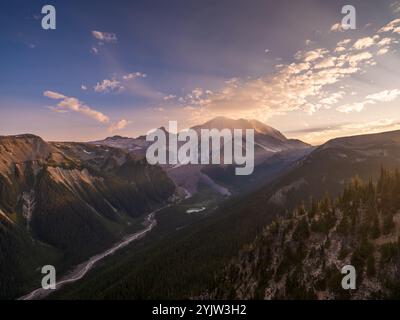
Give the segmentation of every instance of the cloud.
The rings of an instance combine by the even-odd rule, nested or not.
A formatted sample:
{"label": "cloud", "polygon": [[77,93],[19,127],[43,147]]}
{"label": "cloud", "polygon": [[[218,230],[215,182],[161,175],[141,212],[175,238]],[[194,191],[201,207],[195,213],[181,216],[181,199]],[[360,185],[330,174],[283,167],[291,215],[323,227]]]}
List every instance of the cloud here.
{"label": "cloud", "polygon": [[91,49],[91,53],[95,55],[96,55],[100,52],[99,51],[96,47],[92,47]]}
{"label": "cloud", "polygon": [[[56,106],[49,107],[52,111],[60,113],[66,113],[72,111],[84,115],[101,123],[106,124],[110,123],[110,118],[106,115],[101,112],[94,109],[86,105],[74,97],[69,97],[59,93],[52,91],[44,91],[43,95],[51,99],[56,100],[60,100]],[[108,127],[108,131],[111,132],[121,130],[127,127],[130,122],[125,119],[121,119],[120,121],[113,123]]]}
{"label": "cloud", "polygon": [[350,66],[355,67],[357,67],[359,64],[361,62],[372,59],[372,54],[369,52],[364,52],[356,54],[341,56],[340,59],[341,59],[348,62]]}
{"label": "cloud", "polygon": [[394,100],[398,97],[400,96],[400,90],[398,89],[395,89],[391,90],[385,90],[378,93],[373,94],[366,96],[366,99],[369,100],[376,102],[389,102]]}
{"label": "cloud", "polygon": [[330,31],[335,32],[342,32],[344,31],[341,23],[337,23],[333,25],[332,25],[330,29]]}
{"label": "cloud", "polygon": [[387,37],[382,39],[376,44],[381,47],[384,46],[388,46],[395,42],[396,41],[392,38],[389,38]]}
{"label": "cloud", "polygon": [[317,64],[316,64],[314,68],[317,69],[321,69],[325,68],[334,67],[337,59],[336,57],[328,57],[330,58],[326,58]]}
{"label": "cloud", "polygon": [[63,99],[67,98],[67,97],[59,93],[51,91],[45,91],[43,94],[44,96],[49,98],[51,99],[60,100],[58,99]]}
{"label": "cloud", "polygon": [[143,96],[150,95],[154,96],[157,95],[154,91],[145,85],[142,85],[136,82],[130,81],[140,78],[145,78],[148,76],[144,73],[140,72],[134,72],[119,76],[114,75],[112,79],[105,79],[97,83],[94,87],[95,92],[103,93],[107,93],[111,92],[120,93],[123,91],[129,93],[134,93],[139,94]]}
{"label": "cloud", "polygon": [[361,112],[364,109],[365,103],[361,102],[355,102],[357,103],[347,104],[343,105],[337,108],[336,110],[343,113],[357,112]]}
{"label": "cloud", "polygon": [[307,62],[303,63],[293,63],[289,65],[288,66],[288,72],[292,73],[293,74],[298,74],[306,70],[309,70],[311,66],[311,64]]}
{"label": "cloud", "polygon": [[383,55],[387,53],[388,53],[389,49],[388,47],[384,47],[386,48],[382,48],[377,51],[377,55]]}
{"label": "cloud", "polygon": [[171,100],[176,98],[176,95],[169,94],[171,95],[164,96],[163,99],[164,100],[166,101]]}
{"label": "cloud", "polygon": [[344,48],[346,47],[340,46],[335,48],[335,52],[339,53],[342,52],[346,51],[348,49]]}
{"label": "cloud", "polygon": [[351,39],[345,39],[343,40],[342,40],[337,43],[337,46],[345,46],[351,42]]}
{"label": "cloud", "polygon": [[117,37],[115,33],[108,32],[94,31],[96,30],[92,31],[92,36],[98,40],[103,41],[101,42],[113,43],[117,42]]}
{"label": "cloud", "polygon": [[326,49],[320,48],[318,49],[317,49],[305,52],[301,52],[296,53],[295,57],[299,60],[302,59],[306,62],[311,62],[324,57],[324,55],[328,53],[328,52]]}
{"label": "cloud", "polygon": [[320,100],[319,102],[326,105],[332,105],[337,103],[345,96],[346,92],[344,91],[338,91],[340,92],[336,92]]}
{"label": "cloud", "polygon": [[376,93],[368,95],[365,97],[364,101],[360,102],[356,102],[351,104],[346,104],[341,106],[336,109],[337,111],[345,113],[356,112],[361,112],[367,104],[368,105],[375,104],[379,102],[389,102],[394,100],[398,97],[400,96],[400,90],[398,89],[395,89],[391,90],[386,90]]}
{"label": "cloud", "polygon": [[380,33],[385,32],[400,33],[400,19],[397,19],[393,20],[387,24],[378,31]]}
{"label": "cloud", "polygon": [[144,73],[139,72],[135,72],[133,73],[129,73],[123,76],[122,78],[125,80],[129,80],[139,78],[146,78],[147,75]]}
{"label": "cloud", "polygon": [[295,130],[286,133],[286,134],[293,135],[297,138],[315,145],[321,144],[332,138],[330,137],[343,137],[357,134],[378,133],[384,131],[400,130],[400,124],[398,120],[392,119],[382,119],[380,120],[376,120],[364,122],[357,122],[328,125]]}
{"label": "cloud", "polygon": [[359,50],[363,49],[368,48],[375,44],[375,39],[372,37],[365,37],[360,39],[359,39],[354,43],[353,47],[358,50]]}
{"label": "cloud", "polygon": [[59,107],[50,106],[47,108],[57,113],[68,113],[68,110],[57,108]]}
{"label": "cloud", "polygon": [[87,91],[87,86],[82,84],[81,87],[81,89],[85,91],[86,89]]}
{"label": "cloud", "polygon": [[99,122],[104,123],[109,123],[110,120],[108,116],[105,115],[101,112],[93,109],[79,101],[77,98],[72,97],[68,97],[62,94],[56,92],[50,91],[45,91],[43,94],[44,96],[54,100],[61,100],[57,105],[57,107],[50,108],[54,111],[60,112],[71,111],[79,113],[89,117]]}
{"label": "cloud", "polygon": [[110,79],[105,79],[98,83],[94,86],[94,88],[95,92],[99,92],[104,93],[114,91],[122,91],[124,88],[119,81],[118,81],[114,79],[108,80]]}
{"label": "cloud", "polygon": [[124,119],[121,119],[121,120],[111,125],[108,130],[111,132],[121,130],[125,128],[130,122]]}

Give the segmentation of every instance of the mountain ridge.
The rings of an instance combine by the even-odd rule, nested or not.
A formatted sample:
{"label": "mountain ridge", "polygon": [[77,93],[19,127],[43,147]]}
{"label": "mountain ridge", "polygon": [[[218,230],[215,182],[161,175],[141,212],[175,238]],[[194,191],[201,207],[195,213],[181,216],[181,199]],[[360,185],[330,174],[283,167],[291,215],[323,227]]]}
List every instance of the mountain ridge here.
{"label": "mountain ridge", "polygon": [[[283,155],[290,153],[286,156],[293,161],[301,157],[312,149],[310,145],[295,139],[288,139],[281,133],[277,130],[257,120],[240,119],[236,120],[225,117],[217,117],[207,121],[202,124],[190,127],[200,134],[201,129],[215,129],[219,130],[226,129],[255,129],[254,159],[256,175],[259,181],[257,185],[262,184],[262,179],[268,179],[268,176],[274,176],[287,167],[285,166],[277,167],[271,170],[272,167],[268,165],[268,159],[279,153]],[[191,194],[197,193],[201,183],[206,183],[210,189],[219,190],[229,190],[229,192],[224,192],[224,195],[242,191],[249,188],[252,180],[245,177],[237,178],[232,170],[233,166],[218,165],[214,166],[208,165],[189,165],[177,166],[168,164],[162,166],[167,173],[177,186],[187,190]],[[136,155],[144,156],[147,148],[151,143],[146,141],[146,136],[141,136],[137,138],[130,138],[115,136],[101,141],[89,142],[96,145],[104,145],[122,148]],[[220,151],[223,155],[224,145],[221,145]],[[160,128],[167,134],[168,132],[165,127]],[[217,183],[220,187],[214,188]],[[179,142],[178,145],[185,143]]]}
{"label": "mountain ridge", "polygon": [[[254,119],[246,119],[242,118],[238,119],[234,119],[222,116],[221,116],[210,119],[201,124],[192,126],[190,128],[195,130],[200,129],[216,129],[220,130],[225,129],[254,129],[257,133],[261,134],[268,135],[282,141],[291,140],[301,140],[295,139],[289,139],[284,136],[280,131],[258,120]],[[101,141],[109,140],[126,139],[137,139],[140,137],[146,137],[146,134],[135,137],[126,137],[118,135],[110,136],[107,137],[102,140],[92,141],[87,142],[89,143],[95,143]],[[163,127],[158,128],[164,131],[164,132],[168,133],[167,129]]]}

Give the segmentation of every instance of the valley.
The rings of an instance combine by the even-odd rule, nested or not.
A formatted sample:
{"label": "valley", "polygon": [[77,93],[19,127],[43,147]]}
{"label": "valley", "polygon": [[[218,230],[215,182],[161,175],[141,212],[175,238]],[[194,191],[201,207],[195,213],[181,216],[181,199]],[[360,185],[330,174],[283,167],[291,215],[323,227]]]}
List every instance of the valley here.
{"label": "valley", "polygon": [[[149,232],[157,225],[157,221],[155,218],[155,214],[159,211],[163,210],[165,208],[160,208],[147,216],[143,224],[145,228],[131,235],[126,236],[121,242],[119,242],[109,249],[102,253],[98,254],[87,261],[81,264],[74,268],[72,272],[61,278],[57,283],[57,288],[54,290],[60,289],[63,285],[71,283],[78,281],[84,277],[97,263],[106,257],[113,254],[118,250],[128,245],[132,242],[142,238]],[[39,288],[24,296],[19,299],[22,300],[26,300],[43,299],[54,291],[46,290],[42,288]]]}
{"label": "valley", "polygon": [[[300,303],[256,301],[261,300],[399,300],[400,292],[400,0],[361,0],[345,1],[301,0],[297,1],[251,0],[163,0],[97,1],[55,0],[49,6],[37,1],[1,1],[0,118],[0,300],[17,312],[37,308],[40,313],[51,313],[47,305],[55,305],[57,314],[83,315],[74,306],[88,304],[92,318],[95,311],[113,316],[125,306],[130,317],[170,315],[178,317],[229,315],[238,314],[247,319],[261,314],[268,317],[275,306],[278,312],[294,311],[299,316]],[[323,306],[315,315],[331,314],[327,307],[344,314],[335,304],[311,302]],[[311,314],[309,302],[305,305],[307,317]]]}
{"label": "valley", "polygon": [[[279,217],[285,217],[301,204],[323,198],[327,192],[333,197],[337,197],[354,178],[378,180],[382,167],[392,170],[399,166],[400,152],[400,135],[399,131],[334,139],[316,148],[296,142],[285,142],[299,146],[278,151],[277,143],[282,149],[284,138],[275,129],[258,129],[272,135],[262,137],[263,147],[256,150],[255,176],[234,176],[234,166],[187,165],[175,168],[168,166],[149,166],[142,155],[146,147],[140,147],[136,139],[117,137],[91,143],[48,143],[36,136],[28,135],[1,138],[2,155],[0,221],[3,253],[0,266],[4,270],[2,286],[3,297],[29,299],[176,299],[218,297],[220,278],[237,255]],[[40,277],[39,267],[45,264],[54,264],[60,277],[59,287],[53,293],[37,289]],[[11,247],[26,252],[23,262],[11,251]],[[253,126],[250,122],[235,122],[230,125]],[[16,276],[15,269],[22,271],[22,275]]]}
{"label": "valley", "polygon": [[[261,235],[266,227],[278,217],[284,217],[303,202],[308,205],[312,199],[323,199],[325,193],[329,192],[333,197],[340,194],[356,175],[367,181],[370,177],[376,182],[383,166],[394,170],[398,165],[398,160],[400,132],[392,132],[333,140],[318,148],[291,167],[283,174],[257,191],[241,196],[234,196],[220,205],[209,215],[197,223],[188,226],[173,233],[166,234],[157,241],[150,241],[140,247],[127,250],[119,256],[110,257],[109,262],[100,266],[79,283],[65,288],[53,296],[54,299],[71,299],[77,297],[84,299],[159,299],[212,298],[212,288],[219,288],[220,278],[238,252],[254,241],[255,235]],[[361,153],[365,157],[363,162],[357,161]],[[336,167],[347,168],[338,174]],[[284,200],[276,203],[277,194]],[[99,278],[108,280],[99,284]],[[347,157],[339,156],[348,153]],[[164,268],[165,264],[172,268]]]}

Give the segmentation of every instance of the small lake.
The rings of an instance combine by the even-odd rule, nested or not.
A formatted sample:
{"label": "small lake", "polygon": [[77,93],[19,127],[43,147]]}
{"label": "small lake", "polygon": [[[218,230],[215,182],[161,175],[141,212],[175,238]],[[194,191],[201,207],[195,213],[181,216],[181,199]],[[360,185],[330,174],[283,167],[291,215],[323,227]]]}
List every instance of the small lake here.
{"label": "small lake", "polygon": [[207,207],[203,207],[199,208],[193,208],[186,210],[186,213],[190,214],[192,213],[196,213],[204,211],[206,208]]}

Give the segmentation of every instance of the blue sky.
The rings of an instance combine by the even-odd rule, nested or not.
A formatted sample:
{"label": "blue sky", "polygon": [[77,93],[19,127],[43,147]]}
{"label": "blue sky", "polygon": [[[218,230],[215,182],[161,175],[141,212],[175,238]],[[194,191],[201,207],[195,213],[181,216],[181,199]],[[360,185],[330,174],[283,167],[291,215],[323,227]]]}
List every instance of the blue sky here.
{"label": "blue sky", "polygon": [[[181,128],[199,123],[218,115],[259,119],[291,136],[317,144],[336,136],[398,129],[400,92],[400,69],[398,54],[400,3],[394,0],[350,1],[357,11],[357,29],[346,31],[331,27],[342,20],[341,8],[349,1],[246,1],[242,0],[162,1],[6,1],[0,3],[0,113],[0,134],[35,133],[49,140],[93,140],[116,134],[134,136],[165,124],[169,120],[178,120]],[[41,29],[41,7],[46,4],[53,4],[57,11],[57,30]]]}

